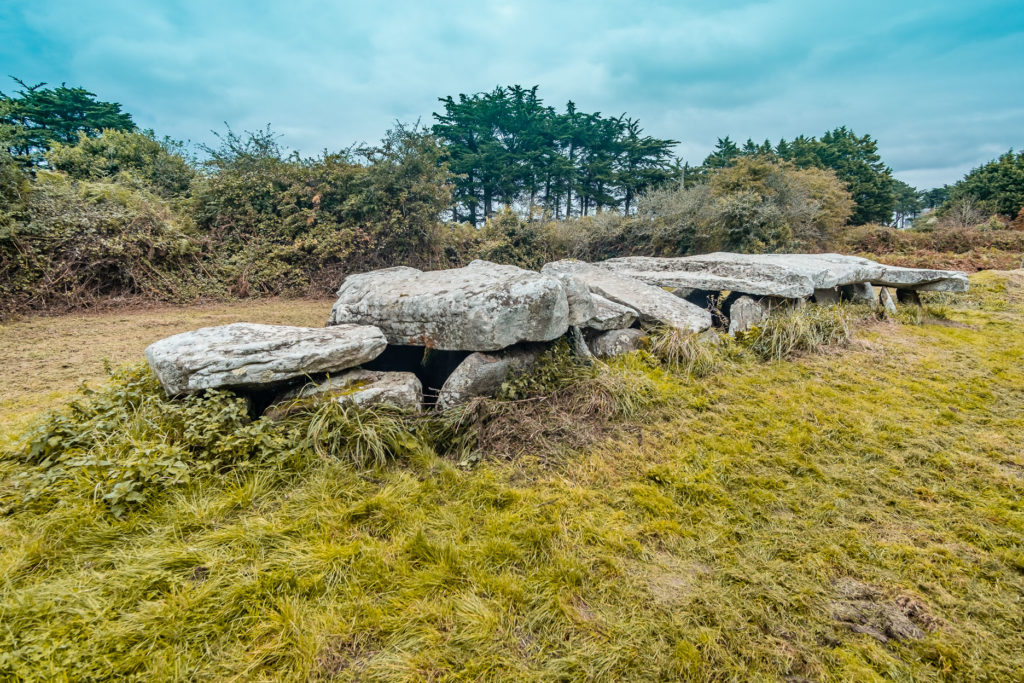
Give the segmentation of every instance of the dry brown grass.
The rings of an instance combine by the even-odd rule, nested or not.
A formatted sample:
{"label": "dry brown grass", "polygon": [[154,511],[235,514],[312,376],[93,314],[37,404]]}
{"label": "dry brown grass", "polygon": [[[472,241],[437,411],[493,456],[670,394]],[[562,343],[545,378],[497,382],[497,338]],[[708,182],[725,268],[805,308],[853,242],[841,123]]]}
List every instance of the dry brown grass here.
{"label": "dry brown grass", "polygon": [[3,420],[0,429],[0,445],[39,411],[50,407],[83,382],[93,383],[105,378],[104,361],[117,365],[138,360],[147,346],[154,341],[181,332],[202,327],[241,321],[321,327],[330,313],[331,301],[312,299],[256,299],[250,300],[188,306],[158,306],[124,310],[84,313],[54,317],[38,317],[0,324],[0,365],[3,369],[3,387],[0,409]]}

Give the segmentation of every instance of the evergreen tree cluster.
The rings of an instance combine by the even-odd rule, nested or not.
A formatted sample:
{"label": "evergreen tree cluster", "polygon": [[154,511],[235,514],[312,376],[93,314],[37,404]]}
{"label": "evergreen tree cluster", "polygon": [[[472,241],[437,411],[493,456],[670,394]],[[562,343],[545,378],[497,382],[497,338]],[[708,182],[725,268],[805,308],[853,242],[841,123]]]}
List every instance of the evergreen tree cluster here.
{"label": "evergreen tree cluster", "polygon": [[80,136],[97,137],[105,130],[134,131],[136,127],[130,115],[121,111],[119,103],[99,101],[94,94],[80,87],[67,87],[64,83],[55,88],[47,88],[45,82],[29,86],[24,81],[14,78],[20,89],[15,95],[8,95],[0,91],[0,142],[10,155],[24,167],[34,167],[44,162],[45,153],[56,143],[75,144]]}
{"label": "evergreen tree cluster", "polygon": [[555,219],[585,216],[608,209],[620,209],[627,215],[634,209],[637,196],[678,178],[678,168],[672,150],[678,141],[646,136],[637,121],[624,115],[613,117],[579,111],[571,100],[562,113],[542,103],[535,86],[529,89],[517,85],[497,88],[490,92],[440,98],[444,112],[434,114],[436,122],[432,130],[444,148],[449,169],[456,175],[452,209],[453,220],[466,220],[474,226],[494,215],[499,208],[516,208],[531,217],[538,209]]}

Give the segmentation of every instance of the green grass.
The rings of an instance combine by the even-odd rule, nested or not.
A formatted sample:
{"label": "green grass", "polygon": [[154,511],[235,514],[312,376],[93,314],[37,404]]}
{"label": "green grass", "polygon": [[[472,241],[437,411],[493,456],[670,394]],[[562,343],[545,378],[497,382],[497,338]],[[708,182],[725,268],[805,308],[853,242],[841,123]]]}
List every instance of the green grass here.
{"label": "green grass", "polygon": [[[477,421],[485,450],[515,426],[526,451],[513,458],[486,457],[474,464],[418,447],[371,469],[310,449],[292,461],[196,477],[117,519],[103,501],[75,494],[0,518],[0,677],[42,680],[786,680],[1021,680],[1024,676],[1024,284],[1019,275],[973,275],[970,295],[933,297],[921,324],[861,323],[847,347],[765,364],[733,351],[704,378],[678,372],[642,353],[612,362],[606,374],[583,375],[567,387],[548,376],[551,399],[480,406],[464,419]],[[886,629],[893,613],[911,619],[913,632]],[[8,461],[0,465],[7,480],[26,466]],[[593,433],[575,443],[571,427]]]}

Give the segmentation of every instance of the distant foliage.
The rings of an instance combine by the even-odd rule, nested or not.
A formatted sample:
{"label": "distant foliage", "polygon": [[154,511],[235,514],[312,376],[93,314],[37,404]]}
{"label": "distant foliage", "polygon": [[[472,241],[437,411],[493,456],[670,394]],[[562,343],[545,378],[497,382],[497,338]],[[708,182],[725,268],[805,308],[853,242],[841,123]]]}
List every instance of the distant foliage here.
{"label": "distant foliage", "polygon": [[389,132],[379,145],[309,158],[283,153],[270,129],[240,135],[228,131],[219,147],[211,149],[206,173],[197,179],[192,190],[192,209],[198,228],[219,243],[224,253],[220,275],[235,295],[270,293],[327,293],[340,283],[343,273],[397,264],[424,265],[445,261],[437,240],[440,213],[448,207],[451,197],[447,169],[440,162],[440,150],[430,135],[417,128],[400,126]]}
{"label": "distant foliage", "polygon": [[996,159],[971,171],[960,181],[948,188],[948,198],[940,209],[940,213],[955,213],[966,205],[972,206],[979,214],[990,215],[994,213],[1014,218],[1024,209],[1024,152],[1016,153],[1011,150]]}
{"label": "distant foliage", "polygon": [[897,209],[899,187],[878,153],[876,141],[868,135],[859,136],[844,126],[828,131],[819,138],[800,136],[790,142],[782,138],[775,146],[768,141],[758,144],[748,139],[742,147],[727,137],[718,139],[715,149],[698,168],[687,168],[687,186],[707,182],[716,172],[733,166],[741,159],[783,160],[803,169],[815,168],[832,171],[839,180],[844,183],[854,202],[854,209],[849,218],[853,224],[888,223]]}

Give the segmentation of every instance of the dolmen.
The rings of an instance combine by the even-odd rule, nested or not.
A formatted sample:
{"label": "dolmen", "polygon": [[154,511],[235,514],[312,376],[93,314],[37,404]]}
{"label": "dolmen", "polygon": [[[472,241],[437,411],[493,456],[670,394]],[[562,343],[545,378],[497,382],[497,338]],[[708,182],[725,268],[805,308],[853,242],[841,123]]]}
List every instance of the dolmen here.
{"label": "dolmen", "polygon": [[836,254],[784,254],[754,255],[717,253],[681,258],[629,257],[591,263],[568,259],[546,264],[540,272],[478,260],[462,268],[427,271],[402,266],[349,275],[342,283],[324,329],[241,323],[205,328],[159,340],[146,350],[147,359],[169,397],[225,388],[249,397],[255,411],[275,420],[323,399],[357,407],[383,403],[416,413],[427,406],[446,410],[478,396],[493,395],[509,377],[529,371],[549,344],[565,336],[581,356],[611,357],[643,347],[651,328],[666,328],[693,335],[720,324],[733,334],[759,324],[778,306],[802,305],[807,300],[826,305],[850,298],[895,309],[887,288],[895,288],[899,301],[915,301],[918,291],[966,291],[965,272],[892,267],[861,258]]}

